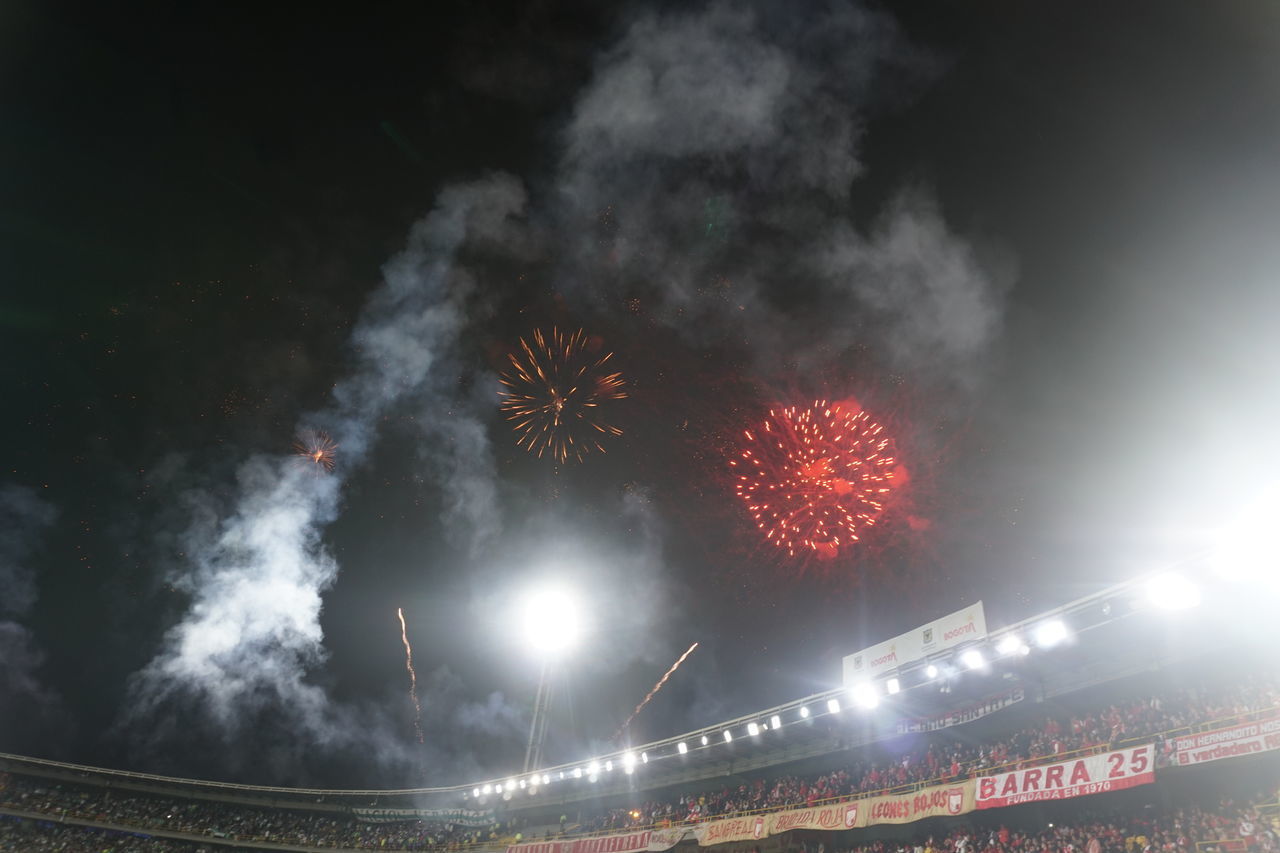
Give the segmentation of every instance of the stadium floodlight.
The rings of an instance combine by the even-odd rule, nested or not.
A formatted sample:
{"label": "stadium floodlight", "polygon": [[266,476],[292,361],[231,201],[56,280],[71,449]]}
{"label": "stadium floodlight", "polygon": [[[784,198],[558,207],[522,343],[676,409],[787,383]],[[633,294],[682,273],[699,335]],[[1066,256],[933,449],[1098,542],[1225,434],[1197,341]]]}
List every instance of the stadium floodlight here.
{"label": "stadium floodlight", "polygon": [[781,729],[781,719],[779,715],[772,715],[770,721],[770,727],[774,730]]}
{"label": "stadium floodlight", "polygon": [[879,705],[880,699],[874,684],[870,682],[861,682],[853,686],[850,690],[851,697],[858,706],[866,710],[872,710]]}
{"label": "stadium floodlight", "polygon": [[521,633],[524,640],[537,655],[545,660],[553,660],[561,657],[576,644],[582,629],[582,616],[579,601],[572,592],[562,586],[550,585],[534,589],[525,595],[521,608]]}
{"label": "stadium floodlight", "polygon": [[641,755],[640,753],[641,762],[647,764],[649,760],[648,757],[647,752],[642,751]]}
{"label": "stadium floodlight", "polygon": [[1154,576],[1147,581],[1145,588],[1147,600],[1157,608],[1169,611],[1178,611],[1192,608],[1200,604],[1202,596],[1199,587],[1180,573],[1168,572]]}
{"label": "stadium floodlight", "polygon": [[505,787],[507,791],[514,791],[516,784],[516,779],[509,779],[506,783]]}
{"label": "stadium floodlight", "polygon": [[980,650],[976,649],[968,649],[961,655],[961,659],[968,669],[974,670],[983,669],[986,665],[986,661]]}
{"label": "stadium floodlight", "polygon": [[550,783],[551,779],[550,774],[543,774],[542,779],[542,783],[545,785]]}
{"label": "stadium floodlight", "polygon": [[597,775],[600,771],[601,766],[599,762],[592,760],[587,767],[587,771],[589,775]]}
{"label": "stadium floodlight", "polygon": [[703,747],[709,745],[709,738],[706,734],[701,737],[701,743]]}
{"label": "stadium floodlight", "polygon": [[492,788],[491,784],[485,784],[482,789],[483,794],[487,795],[492,792]]}
{"label": "stadium floodlight", "polygon": [[610,759],[605,761],[605,768],[606,772],[612,772],[613,768],[613,761]]}
{"label": "stadium floodlight", "polygon": [[733,738],[731,731],[727,729],[723,731],[723,738],[726,743],[732,742]]}
{"label": "stadium floodlight", "polygon": [[1280,513],[1280,483],[1269,485],[1235,521],[1217,532],[1217,545],[1211,557],[1211,564],[1216,574],[1228,581],[1254,583],[1262,582],[1270,587],[1272,591],[1280,590],[1280,578],[1273,568],[1280,557],[1280,550],[1273,532],[1274,520]]}
{"label": "stadium floodlight", "polygon": [[892,677],[886,681],[886,690],[889,695],[895,695],[899,693],[901,689],[900,680],[896,677]]}
{"label": "stadium floodlight", "polygon": [[622,761],[623,761],[624,769],[633,769],[637,761],[637,758],[634,753],[629,752],[624,754]]}
{"label": "stadium floodlight", "polygon": [[806,719],[810,716],[810,712],[807,706],[802,706],[799,711],[799,715],[802,719]]}
{"label": "stadium floodlight", "polygon": [[939,670],[937,666],[933,664],[928,664],[925,669],[925,674],[928,679],[933,679],[937,678],[939,674]]}
{"label": "stadium floodlight", "polygon": [[472,793],[473,797],[479,797],[481,793],[480,787],[475,787]]}
{"label": "stadium floodlight", "polygon": [[1069,635],[1066,625],[1059,619],[1051,619],[1038,626],[1035,631],[1035,642],[1043,648],[1050,648],[1066,640]]}
{"label": "stadium floodlight", "polygon": [[565,778],[565,772],[560,770],[559,775],[559,779],[562,780]]}
{"label": "stadium floodlight", "polygon": [[583,768],[574,768],[573,773],[573,777],[578,779],[582,778],[583,772]]}
{"label": "stadium floodlight", "polygon": [[527,781],[523,779],[522,778],[519,782],[519,787],[522,789],[526,788],[527,784]]}
{"label": "stadium floodlight", "polygon": [[750,722],[747,727],[748,735],[752,737],[757,737],[760,732],[760,728],[758,724],[754,722]]}
{"label": "stadium floodlight", "polygon": [[682,755],[688,753],[688,748],[686,742],[680,742],[677,746],[678,753]]}
{"label": "stadium floodlight", "polygon": [[827,700],[827,707],[828,711],[833,714],[838,714],[842,710],[838,699],[833,697]]}
{"label": "stadium floodlight", "polygon": [[1019,652],[1023,644],[1020,638],[1014,634],[1009,634],[1002,638],[996,647],[997,653],[1003,656],[1011,655]]}

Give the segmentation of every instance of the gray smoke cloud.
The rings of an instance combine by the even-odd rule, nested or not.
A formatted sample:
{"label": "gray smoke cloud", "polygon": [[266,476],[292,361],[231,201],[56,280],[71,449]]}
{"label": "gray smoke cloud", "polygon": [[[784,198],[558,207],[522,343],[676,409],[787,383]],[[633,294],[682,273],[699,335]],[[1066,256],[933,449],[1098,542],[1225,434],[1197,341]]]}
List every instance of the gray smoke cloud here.
{"label": "gray smoke cloud", "polygon": [[[473,276],[457,261],[463,247],[480,249],[510,237],[511,222],[525,206],[524,192],[515,180],[499,176],[444,191],[434,210],[411,230],[406,248],[385,266],[383,284],[371,297],[352,335],[357,368],[334,388],[332,405],[306,419],[305,426],[325,429],[339,445],[342,463],[332,476],[301,459],[262,455],[247,460],[239,470],[234,494],[224,499],[202,491],[186,495],[193,523],[183,538],[188,561],[174,570],[174,580],[192,596],[188,612],[167,632],[162,650],[131,680],[130,722],[148,721],[146,740],[163,740],[196,720],[174,716],[175,707],[210,718],[229,739],[242,731],[256,709],[282,708],[311,740],[330,742],[372,731],[366,722],[351,726],[350,709],[334,707],[321,686],[309,680],[325,659],[320,619],[323,592],[334,582],[339,567],[323,543],[322,530],[339,512],[344,473],[359,464],[374,442],[379,418],[407,395],[430,393],[434,408],[453,414],[437,418],[435,426],[449,431],[455,440],[441,443],[434,457],[446,481],[456,477],[463,456],[471,469],[487,467],[488,444],[464,409],[440,394],[432,376],[450,360],[468,320],[468,301],[476,289]],[[448,513],[455,526],[473,519],[480,527],[496,515],[494,489],[463,488]]]}
{"label": "gray smoke cloud", "polygon": [[37,600],[36,578],[29,562],[57,515],[56,508],[32,490],[15,484],[0,486],[0,724],[8,733],[17,731],[22,721],[32,719],[39,715],[23,713],[33,702],[45,707],[54,700],[53,694],[35,678],[35,671],[44,658],[22,621]]}

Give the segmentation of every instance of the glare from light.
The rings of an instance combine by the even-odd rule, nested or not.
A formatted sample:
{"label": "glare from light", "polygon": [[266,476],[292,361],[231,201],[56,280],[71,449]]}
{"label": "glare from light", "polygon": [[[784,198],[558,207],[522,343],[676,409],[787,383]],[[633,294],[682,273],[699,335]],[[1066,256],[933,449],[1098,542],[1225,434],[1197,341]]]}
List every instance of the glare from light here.
{"label": "glare from light", "polygon": [[598,781],[599,777],[598,775],[592,775],[590,776],[589,777],[589,782],[594,783]]}
{"label": "glare from light", "polygon": [[996,647],[997,653],[1003,656],[1011,655],[1018,652],[1023,645],[1021,640],[1017,635],[1009,634],[1002,638]]}
{"label": "glare from light", "polygon": [[624,768],[634,768],[637,761],[637,758],[634,753],[624,753],[623,760]]}
{"label": "glare from light", "polygon": [[986,666],[986,660],[980,651],[976,649],[968,649],[961,656],[961,660],[970,670],[977,670]]}
{"label": "glare from light", "polygon": [[522,778],[519,782],[519,787],[522,789],[526,788],[527,784],[527,781],[523,779]]}
{"label": "glare from light", "polygon": [[780,729],[782,724],[781,723],[781,719],[779,715],[773,715],[770,720],[770,727],[774,730]]}
{"label": "glare from light", "polygon": [[1151,577],[1147,582],[1145,588],[1148,601],[1157,608],[1169,611],[1179,611],[1189,609],[1199,605],[1202,599],[1199,587],[1180,573],[1170,572]]}
{"label": "glare from light", "polygon": [[612,772],[613,768],[613,761],[610,759],[605,762],[605,768],[606,772]]}
{"label": "glare from light", "polygon": [[472,793],[473,797],[479,797],[481,792],[481,790],[479,787],[475,787]]}
{"label": "glare from light", "polygon": [[799,711],[799,715],[802,719],[806,719],[810,716],[810,712],[807,706],[802,706]]}
{"label": "glare from light", "polygon": [[1068,629],[1062,621],[1057,619],[1053,619],[1039,625],[1035,632],[1035,643],[1043,648],[1051,648],[1066,640],[1068,636]]}
{"label": "glare from light", "polygon": [[723,738],[726,743],[733,741],[732,733],[726,729],[723,733]]}
{"label": "glare from light", "polygon": [[513,791],[516,785],[516,781],[513,779],[509,779],[506,783],[505,787],[507,791]]}
{"label": "glare from light", "polygon": [[542,777],[542,782],[544,785],[550,783],[551,779],[549,774],[544,774]]}
{"label": "glare from light", "polygon": [[562,780],[565,778],[565,772],[560,770],[559,775],[559,779]]}
{"label": "glare from light", "polygon": [[489,784],[485,784],[482,790],[485,795],[491,794],[492,790],[492,786]]}
{"label": "glare from light", "polygon": [[925,674],[928,679],[933,679],[937,678],[939,674],[939,670],[937,666],[933,664],[928,664],[925,670]]}
{"label": "glare from light", "polygon": [[889,695],[895,695],[899,693],[901,689],[900,680],[895,677],[887,680],[886,685],[886,690]]}
{"label": "glare from light", "polygon": [[582,621],[581,608],[576,597],[565,588],[553,585],[536,589],[528,593],[522,604],[520,621],[522,638],[536,654],[547,660],[563,657],[577,642],[581,633]]}
{"label": "glare from light", "polygon": [[873,709],[878,706],[880,701],[879,696],[874,684],[867,682],[861,682],[853,686],[849,691],[851,699],[859,707],[865,710]]}
{"label": "glare from light", "polygon": [[835,714],[839,713],[842,710],[838,699],[834,698],[830,698],[827,702],[827,708],[830,713]]}
{"label": "glare from light", "polygon": [[701,737],[701,742],[702,746],[707,746],[709,743],[709,738],[706,734]]}
{"label": "glare from light", "polygon": [[678,753],[683,755],[688,752],[688,745],[684,742],[680,742],[677,747]]}
{"label": "glare from light", "polygon": [[586,769],[589,775],[597,775],[600,771],[600,765],[598,761],[593,761],[589,763]]}
{"label": "glare from light", "polygon": [[624,771],[626,775],[632,775],[635,769],[633,765],[624,767]]}
{"label": "glare from light", "polygon": [[1280,591],[1280,572],[1275,571],[1280,559],[1280,549],[1274,535],[1275,518],[1280,517],[1280,483],[1268,487],[1250,507],[1232,523],[1218,532],[1218,543],[1211,559],[1214,572],[1226,580],[1236,582],[1265,582],[1275,591]]}
{"label": "glare from light", "polygon": [[1029,655],[1031,650],[1029,646],[1024,643],[1018,647],[1018,653],[1023,656]]}
{"label": "glare from light", "polygon": [[754,722],[750,722],[747,727],[748,735],[752,737],[758,736],[760,732],[760,728],[758,724]]}
{"label": "glare from light", "polygon": [[583,772],[582,768],[574,768],[573,773],[573,777],[578,779],[582,778]]}

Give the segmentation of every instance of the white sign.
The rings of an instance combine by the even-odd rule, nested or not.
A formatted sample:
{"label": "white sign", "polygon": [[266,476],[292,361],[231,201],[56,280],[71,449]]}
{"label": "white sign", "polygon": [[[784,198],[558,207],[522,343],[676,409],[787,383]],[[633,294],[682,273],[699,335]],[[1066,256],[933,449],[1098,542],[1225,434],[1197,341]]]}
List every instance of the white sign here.
{"label": "white sign", "polygon": [[1150,743],[1142,746],[1041,766],[981,777],[976,780],[976,803],[978,810],[1038,801],[1064,799],[1119,790],[1155,782],[1154,748]]}
{"label": "white sign", "polygon": [[1258,720],[1234,725],[1199,734],[1177,737],[1174,741],[1176,762],[1180,767],[1204,763],[1230,757],[1280,749],[1280,715],[1270,715]]}
{"label": "white sign", "polygon": [[987,635],[983,605],[981,601],[971,606],[933,621],[912,631],[845,657],[843,661],[844,685],[848,687],[864,680],[966,642],[984,639]]}

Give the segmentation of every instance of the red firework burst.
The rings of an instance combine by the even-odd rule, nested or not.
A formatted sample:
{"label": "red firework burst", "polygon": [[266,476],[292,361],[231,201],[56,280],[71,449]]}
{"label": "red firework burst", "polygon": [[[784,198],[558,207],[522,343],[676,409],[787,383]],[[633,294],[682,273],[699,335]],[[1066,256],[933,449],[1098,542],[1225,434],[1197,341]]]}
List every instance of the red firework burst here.
{"label": "red firework burst", "polygon": [[853,400],[829,403],[822,399],[809,405],[773,409],[757,428],[744,431],[746,442],[730,462],[737,476],[736,491],[767,540],[792,556],[808,551],[822,560],[834,558],[842,547],[857,543],[882,515],[891,492],[906,482],[907,470],[897,461],[893,438]]}
{"label": "red firework burst", "polygon": [[304,430],[299,432],[298,436],[294,444],[294,455],[300,458],[308,460],[317,467],[327,472],[332,472],[336,465],[336,453],[338,446],[324,431]]}

